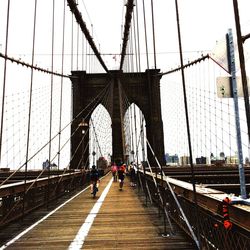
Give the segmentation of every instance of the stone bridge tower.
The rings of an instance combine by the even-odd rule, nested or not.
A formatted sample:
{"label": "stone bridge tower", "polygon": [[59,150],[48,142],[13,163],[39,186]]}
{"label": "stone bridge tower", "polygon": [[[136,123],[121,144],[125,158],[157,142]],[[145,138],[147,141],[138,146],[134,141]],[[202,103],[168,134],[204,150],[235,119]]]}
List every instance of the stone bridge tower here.
{"label": "stone bridge tower", "polygon": [[[112,137],[113,159],[117,159],[120,158],[124,160],[124,151],[122,135],[122,124],[121,117],[124,117],[125,111],[121,111],[119,97],[119,85],[122,88],[130,103],[135,103],[141,110],[145,118],[146,124],[146,130],[147,138],[153,149],[160,163],[165,165],[164,152],[164,145],[163,126],[161,112],[160,87],[160,81],[159,70],[147,70],[143,73],[124,73],[118,70],[116,71],[111,71],[108,73],[92,74],[88,74],[84,71],[73,71],[71,75],[73,99],[73,117],[76,117],[71,126],[71,132],[75,131],[81,122],[83,117],[85,117],[85,122],[89,122],[91,113],[100,103],[106,108],[110,115],[112,123]],[[89,153],[88,149],[84,152],[80,149],[76,150],[83,137],[80,129],[72,136],[71,145],[71,155],[76,154],[72,163],[71,164],[71,168],[76,168],[78,163],[83,156],[83,163],[88,159]],[[97,99],[101,92],[109,91],[109,101],[104,102],[102,99]],[[88,145],[89,136],[87,133],[83,141],[84,145]],[[147,152],[149,161],[151,161],[153,156],[148,148]],[[152,161],[152,165],[156,165],[156,161]],[[106,88],[109,84],[110,88]]]}

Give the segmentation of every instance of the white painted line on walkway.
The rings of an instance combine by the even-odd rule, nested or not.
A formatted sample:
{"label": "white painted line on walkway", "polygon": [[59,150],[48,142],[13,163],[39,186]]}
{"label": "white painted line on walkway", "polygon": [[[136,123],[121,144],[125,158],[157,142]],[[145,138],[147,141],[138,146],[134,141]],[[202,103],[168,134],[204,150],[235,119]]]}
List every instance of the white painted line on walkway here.
{"label": "white painted line on walkway", "polygon": [[73,250],[81,249],[87,236],[90,229],[94,221],[94,220],[98,213],[109,190],[111,186],[113,181],[113,176],[102,193],[100,197],[95,204],[79,230],[75,238],[70,245],[68,249]]}
{"label": "white painted line on walkway", "polygon": [[[78,193],[62,204],[45,216],[29,227],[19,234],[14,238],[9,241],[0,247],[0,250],[2,250],[6,248],[12,244],[24,235],[35,227],[46,219],[51,215],[55,213],[55,212],[61,208],[69,202],[75,198],[83,192],[87,190],[90,186],[87,187]],[[101,179],[105,177],[104,175]]]}

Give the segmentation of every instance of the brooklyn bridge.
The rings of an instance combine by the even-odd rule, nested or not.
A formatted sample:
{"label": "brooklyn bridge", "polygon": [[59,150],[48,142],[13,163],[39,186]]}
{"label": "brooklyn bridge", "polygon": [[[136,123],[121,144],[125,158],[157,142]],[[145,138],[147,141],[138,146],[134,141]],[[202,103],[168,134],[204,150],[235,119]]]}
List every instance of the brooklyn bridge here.
{"label": "brooklyn bridge", "polygon": [[[0,98],[1,103],[0,158],[0,249],[199,249],[250,249],[250,107],[249,103],[250,35],[249,3],[240,0],[222,1],[174,0],[170,1],[136,0],[117,1],[75,0],[2,0],[0,4]],[[99,181],[93,181],[93,171],[96,167]],[[93,187],[98,184],[97,194],[93,196]],[[120,178],[119,172],[123,166],[125,171]],[[118,170],[118,180],[114,170],[114,165]]]}

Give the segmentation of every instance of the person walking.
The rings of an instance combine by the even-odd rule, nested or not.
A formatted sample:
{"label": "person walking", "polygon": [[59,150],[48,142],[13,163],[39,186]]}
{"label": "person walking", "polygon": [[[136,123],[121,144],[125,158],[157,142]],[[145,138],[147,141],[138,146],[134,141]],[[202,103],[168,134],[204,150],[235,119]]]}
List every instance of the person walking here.
{"label": "person walking", "polygon": [[136,185],[136,173],[135,168],[131,163],[129,171],[130,175],[130,183],[131,187],[135,187]]}
{"label": "person walking", "polygon": [[111,170],[113,177],[113,181],[116,182],[117,182],[117,171],[118,169],[115,163],[113,163],[112,167],[111,165]]}
{"label": "person walking", "polygon": [[117,174],[118,172],[119,186],[119,190],[121,191],[123,187],[125,177],[126,169],[126,165],[124,164],[118,167],[118,171]]}

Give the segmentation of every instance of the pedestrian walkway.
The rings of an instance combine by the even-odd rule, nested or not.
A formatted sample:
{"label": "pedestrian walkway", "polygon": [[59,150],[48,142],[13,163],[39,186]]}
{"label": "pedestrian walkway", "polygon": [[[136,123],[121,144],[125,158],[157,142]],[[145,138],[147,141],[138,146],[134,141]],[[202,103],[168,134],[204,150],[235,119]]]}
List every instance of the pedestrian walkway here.
{"label": "pedestrian walkway", "polygon": [[127,177],[125,180],[124,189],[119,191],[119,182],[112,182],[112,175],[110,174],[101,180],[99,191],[96,198],[91,197],[89,188],[79,194],[56,210],[56,211],[19,237],[15,238],[6,249],[44,249],[48,250],[67,249],[155,249],[195,249],[188,238],[182,232],[177,230],[174,236],[161,237],[164,229],[162,219],[158,215],[158,210],[151,206],[145,207],[143,200],[143,194],[138,192],[135,188],[130,187],[130,183]]}

